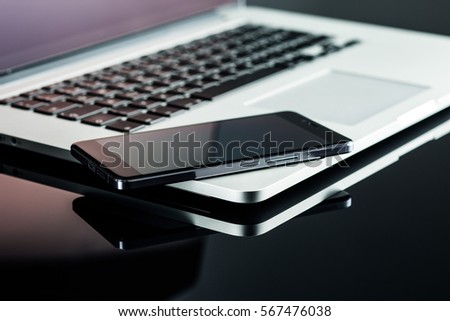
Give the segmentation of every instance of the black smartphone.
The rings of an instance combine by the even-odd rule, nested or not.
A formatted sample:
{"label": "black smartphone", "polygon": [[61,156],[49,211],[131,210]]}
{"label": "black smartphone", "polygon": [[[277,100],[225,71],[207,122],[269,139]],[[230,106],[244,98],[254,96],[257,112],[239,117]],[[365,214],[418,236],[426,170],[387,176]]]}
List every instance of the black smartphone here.
{"label": "black smartphone", "polygon": [[354,143],[348,138],[294,112],[274,113],[178,127],[78,142],[71,146],[72,155],[117,189],[129,189],[209,177],[276,166],[292,164],[350,152]]}

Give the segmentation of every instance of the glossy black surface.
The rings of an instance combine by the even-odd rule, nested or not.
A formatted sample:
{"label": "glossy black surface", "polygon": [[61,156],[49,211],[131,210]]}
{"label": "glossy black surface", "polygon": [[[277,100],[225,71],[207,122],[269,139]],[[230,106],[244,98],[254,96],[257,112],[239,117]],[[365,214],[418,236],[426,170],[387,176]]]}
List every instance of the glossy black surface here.
{"label": "glossy black surface", "polygon": [[[130,236],[104,233],[93,221],[114,212],[100,200],[84,202],[81,207],[86,206],[99,214],[84,211],[80,216],[79,200],[82,195],[31,182],[0,173],[0,272],[3,277],[0,299],[82,299],[149,300],[153,299],[314,300],[333,300],[450,299],[450,254],[448,250],[450,243],[450,135],[431,142],[403,157],[396,163],[348,189],[353,201],[351,208],[302,217],[291,221],[262,236],[247,238],[238,238],[160,221],[138,225],[138,233],[154,235],[153,242],[139,248],[122,252],[105,239]],[[317,7],[331,1],[317,1]],[[426,21],[417,21],[417,29]],[[126,215],[126,209],[115,208]],[[384,22],[381,13],[377,22]],[[315,1],[303,1],[311,6]],[[444,9],[435,7],[436,13]],[[399,12],[399,26],[402,17]]]}

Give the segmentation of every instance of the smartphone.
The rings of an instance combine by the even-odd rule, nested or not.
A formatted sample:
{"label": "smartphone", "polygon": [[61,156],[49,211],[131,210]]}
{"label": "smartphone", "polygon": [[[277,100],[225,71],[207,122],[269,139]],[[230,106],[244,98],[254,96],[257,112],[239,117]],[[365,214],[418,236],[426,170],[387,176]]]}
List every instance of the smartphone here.
{"label": "smartphone", "polygon": [[78,142],[71,146],[72,155],[115,188],[122,190],[210,177],[239,172],[293,164],[350,152],[354,145],[350,139],[315,122],[299,114],[292,112],[274,113],[177,127]]}

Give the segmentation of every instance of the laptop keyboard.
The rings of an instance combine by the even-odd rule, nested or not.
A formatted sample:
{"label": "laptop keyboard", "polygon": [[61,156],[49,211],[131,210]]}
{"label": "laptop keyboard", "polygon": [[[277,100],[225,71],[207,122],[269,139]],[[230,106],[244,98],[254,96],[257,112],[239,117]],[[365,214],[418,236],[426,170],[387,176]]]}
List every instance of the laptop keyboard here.
{"label": "laptop keyboard", "polygon": [[353,45],[359,41],[353,40],[337,45],[331,37],[254,25],[246,25],[213,35],[104,69],[2,100],[1,104],[67,120],[76,121],[92,126],[103,126],[108,129],[123,132],[131,132],[165,119],[172,117],[213,100],[220,95],[285,69],[314,60]]}

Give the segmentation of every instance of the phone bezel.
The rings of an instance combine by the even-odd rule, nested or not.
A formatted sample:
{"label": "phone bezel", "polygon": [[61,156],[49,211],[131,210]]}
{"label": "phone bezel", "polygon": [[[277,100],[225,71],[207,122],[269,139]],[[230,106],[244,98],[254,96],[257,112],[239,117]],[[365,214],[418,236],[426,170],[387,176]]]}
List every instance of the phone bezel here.
{"label": "phone bezel", "polygon": [[[267,161],[281,154],[260,155],[260,160],[257,166],[253,166],[245,167],[240,165],[244,159],[236,159],[225,162],[219,166],[205,166],[185,168],[158,172],[153,174],[143,174],[139,172],[131,166],[125,166],[112,169],[101,165],[101,160],[104,155],[102,151],[105,139],[96,139],[74,143],[71,147],[72,155],[79,160],[91,170],[117,189],[126,189],[144,187],[151,185],[172,183],[178,181],[210,177],[243,171],[253,170],[270,167],[302,162],[351,151],[353,147],[352,141],[348,138],[322,125],[294,112],[287,111],[239,118],[240,120],[249,118],[274,115],[272,116],[280,117],[313,134],[320,137],[325,137],[326,132],[332,132],[333,141],[325,144],[322,148],[315,149],[313,153],[306,151],[298,150],[294,150],[282,155],[288,157],[294,154],[296,158],[291,161],[276,163],[268,166]],[[174,131],[191,126],[181,126],[153,131],[120,135],[111,137],[111,140],[128,135],[151,135],[156,132],[165,131]],[[209,123],[214,124],[236,120],[237,119],[228,119]],[[103,140],[103,144],[98,142]],[[124,159],[120,160],[125,163]]]}

